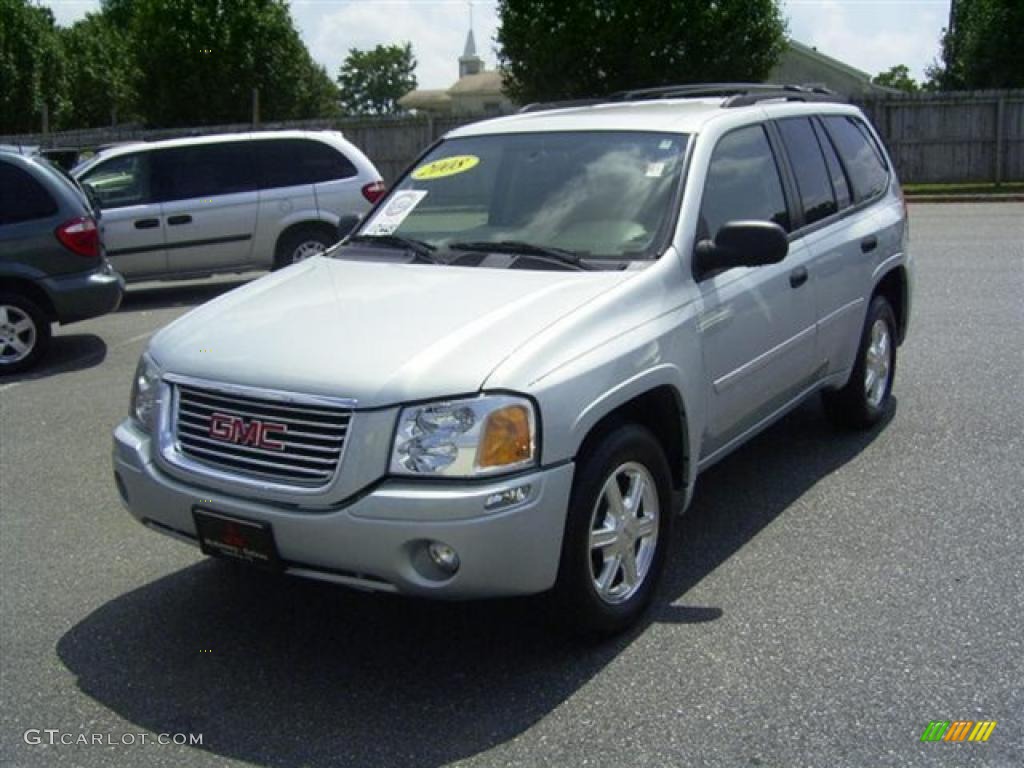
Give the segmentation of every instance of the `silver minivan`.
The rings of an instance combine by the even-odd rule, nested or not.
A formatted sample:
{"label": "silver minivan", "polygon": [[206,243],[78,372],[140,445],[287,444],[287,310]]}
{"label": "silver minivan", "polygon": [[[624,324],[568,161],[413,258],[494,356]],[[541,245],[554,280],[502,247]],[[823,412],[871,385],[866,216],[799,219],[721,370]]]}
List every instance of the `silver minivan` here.
{"label": "silver minivan", "polygon": [[124,145],[108,150],[75,169],[75,176],[93,190],[103,210],[104,233],[111,262],[127,280],[195,277],[254,268],[277,269],[322,251],[336,241],[338,222],[344,217],[363,215],[385,191],[381,176],[367,157],[337,132],[281,131],[217,135]]}

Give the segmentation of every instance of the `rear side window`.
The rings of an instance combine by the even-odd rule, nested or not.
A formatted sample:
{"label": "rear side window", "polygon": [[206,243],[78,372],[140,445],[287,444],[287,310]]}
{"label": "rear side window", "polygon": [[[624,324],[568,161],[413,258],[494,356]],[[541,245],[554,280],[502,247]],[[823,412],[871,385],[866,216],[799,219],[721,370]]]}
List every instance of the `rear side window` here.
{"label": "rear side window", "polygon": [[777,165],[764,129],[760,124],[735,130],[721,139],[713,152],[703,194],[698,239],[712,238],[725,223],[736,220],[758,220],[775,222],[788,231],[790,223],[785,199]]}
{"label": "rear side window", "polygon": [[839,155],[849,175],[855,201],[860,202],[876,195],[884,190],[888,180],[888,173],[881,157],[873,142],[869,139],[866,128],[853,118],[842,116],[823,116],[823,121]]}
{"label": "rear side window", "polygon": [[302,139],[276,139],[272,140],[257,140],[253,142],[259,159],[262,177],[261,186],[265,188],[285,187],[312,184],[357,176],[357,170],[350,160],[339,151],[322,142]]}
{"label": "rear side window", "polygon": [[155,188],[158,200],[169,201],[218,196],[255,190],[257,185],[257,175],[250,142],[230,142],[216,144],[198,145],[159,150],[153,153]]}
{"label": "rear side window", "polygon": [[804,213],[804,223],[810,225],[835,213],[838,209],[825,161],[809,119],[805,118],[792,118],[778,121],[778,125],[786,151],[795,175]]}
{"label": "rear side window", "polygon": [[112,208],[144,204],[151,201],[150,174],[150,158],[148,152],[119,156],[100,163],[82,176],[82,181],[90,185],[103,208]]}
{"label": "rear side window", "polygon": [[852,202],[848,180],[831,141],[819,124],[814,122],[814,130],[825,158],[836,199],[840,211],[850,206]]}
{"label": "rear side window", "polygon": [[0,162],[0,226],[50,217],[57,213],[58,207],[54,199],[41,184],[26,171],[6,162]]}

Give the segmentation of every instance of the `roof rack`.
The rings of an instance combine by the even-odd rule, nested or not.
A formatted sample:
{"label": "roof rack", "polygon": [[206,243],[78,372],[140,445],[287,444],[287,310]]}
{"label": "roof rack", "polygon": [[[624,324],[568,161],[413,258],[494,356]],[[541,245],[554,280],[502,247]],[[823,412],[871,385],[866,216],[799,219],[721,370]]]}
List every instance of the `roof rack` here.
{"label": "roof rack", "polygon": [[713,83],[676,85],[615,92],[607,97],[531,104],[520,109],[522,113],[609,103],[666,99],[724,97],[723,108],[747,106],[763,101],[771,100],[833,102],[845,102],[844,98],[823,87],[756,83]]}

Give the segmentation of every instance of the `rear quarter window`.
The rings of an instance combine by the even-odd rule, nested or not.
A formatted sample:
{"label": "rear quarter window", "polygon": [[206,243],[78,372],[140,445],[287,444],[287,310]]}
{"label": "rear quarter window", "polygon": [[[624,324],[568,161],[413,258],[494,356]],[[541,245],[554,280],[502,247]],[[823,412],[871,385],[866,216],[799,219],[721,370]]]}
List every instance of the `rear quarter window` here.
{"label": "rear quarter window", "polygon": [[275,139],[271,140],[256,140],[254,144],[256,148],[255,154],[259,161],[261,177],[261,188],[271,188],[313,184],[353,177],[357,175],[357,170],[352,162],[340,151],[322,142],[308,139]]}
{"label": "rear quarter window", "polygon": [[879,151],[870,138],[866,127],[857,119],[846,116],[823,116],[822,120],[844,166],[849,177],[855,202],[864,201],[882,192],[888,183],[888,171]]}
{"label": "rear quarter window", "polygon": [[58,212],[57,203],[47,190],[28,172],[11,164],[0,161],[0,225],[6,225],[50,217]]}

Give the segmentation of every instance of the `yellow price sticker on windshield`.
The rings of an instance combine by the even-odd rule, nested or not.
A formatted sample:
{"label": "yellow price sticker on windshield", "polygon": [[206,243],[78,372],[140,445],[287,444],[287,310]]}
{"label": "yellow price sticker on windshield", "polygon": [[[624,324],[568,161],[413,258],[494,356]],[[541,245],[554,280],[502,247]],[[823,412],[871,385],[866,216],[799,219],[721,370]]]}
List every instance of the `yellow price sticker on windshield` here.
{"label": "yellow price sticker on windshield", "polygon": [[411,175],[414,180],[431,180],[455,175],[471,169],[480,163],[480,158],[473,155],[459,155],[445,158],[428,163],[414,170]]}

